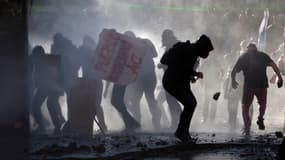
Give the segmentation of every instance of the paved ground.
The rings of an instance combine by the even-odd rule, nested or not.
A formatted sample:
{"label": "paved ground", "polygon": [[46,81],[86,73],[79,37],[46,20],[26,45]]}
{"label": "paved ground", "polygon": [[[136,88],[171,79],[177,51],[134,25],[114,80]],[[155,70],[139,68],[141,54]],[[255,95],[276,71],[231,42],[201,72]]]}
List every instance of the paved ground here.
{"label": "paved ground", "polygon": [[114,134],[116,133],[105,136],[98,135],[91,138],[59,137],[38,136],[33,138],[32,145],[30,152],[32,159],[76,159],[80,160],[85,159],[131,159],[156,160],[160,159],[165,160],[187,159],[200,160],[206,159],[217,160],[229,159],[236,160],[244,160],[248,159],[253,160],[274,159],[278,150],[278,146],[281,142],[281,136],[277,135],[274,133],[264,135],[256,134],[249,138],[244,137],[236,134],[214,134],[202,133],[192,134],[192,136],[198,138],[196,145],[186,144],[179,144],[176,139],[170,134],[158,134],[138,133],[134,135]]}

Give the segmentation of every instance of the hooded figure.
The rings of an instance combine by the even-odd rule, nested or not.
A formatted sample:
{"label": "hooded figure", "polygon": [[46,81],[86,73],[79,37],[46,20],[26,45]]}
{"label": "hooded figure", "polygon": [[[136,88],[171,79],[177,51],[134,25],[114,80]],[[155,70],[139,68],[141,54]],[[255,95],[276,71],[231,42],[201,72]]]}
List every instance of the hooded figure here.
{"label": "hooded figure", "polygon": [[210,38],[203,34],[199,39],[199,40],[194,43],[190,43],[190,41],[176,43],[174,46],[165,53],[160,62],[165,65],[167,65],[167,68],[164,74],[163,79],[163,85],[166,91],[174,97],[183,104],[184,108],[180,116],[178,127],[174,135],[183,142],[191,142],[191,137],[189,133],[189,130],[192,117],[197,104],[196,98],[192,92],[190,86],[190,82],[192,77],[203,78],[203,73],[195,71],[195,65],[199,57],[206,59],[209,55],[209,52],[214,49]]}

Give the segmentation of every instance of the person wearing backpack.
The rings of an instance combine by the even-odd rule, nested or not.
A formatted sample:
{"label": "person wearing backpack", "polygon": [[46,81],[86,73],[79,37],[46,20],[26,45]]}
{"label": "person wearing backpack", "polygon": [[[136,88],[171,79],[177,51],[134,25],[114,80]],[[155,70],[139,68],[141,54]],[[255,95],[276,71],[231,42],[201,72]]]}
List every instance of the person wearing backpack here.
{"label": "person wearing backpack", "polygon": [[164,73],[162,82],[164,87],[166,91],[178,100],[184,107],[180,117],[179,123],[175,135],[178,139],[185,143],[191,142],[192,140],[189,131],[191,120],[197,104],[196,98],[191,90],[190,81],[193,80],[193,77],[199,78],[203,78],[203,72],[195,72],[195,65],[199,57],[206,59],[214,48],[211,41],[209,37],[203,34],[196,43],[190,43],[190,41],[182,42],[178,42],[170,49],[164,54],[160,61],[160,64],[167,65],[167,69]]}

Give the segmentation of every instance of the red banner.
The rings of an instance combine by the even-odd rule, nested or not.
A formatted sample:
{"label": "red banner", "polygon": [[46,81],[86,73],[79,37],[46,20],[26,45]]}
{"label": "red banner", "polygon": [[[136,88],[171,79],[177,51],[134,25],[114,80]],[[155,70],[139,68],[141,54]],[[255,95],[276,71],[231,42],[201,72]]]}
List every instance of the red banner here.
{"label": "red banner", "polygon": [[119,33],[114,30],[109,29],[105,29],[101,32],[98,45],[96,49],[96,53],[93,65],[96,76],[102,79],[116,83],[124,85],[130,83],[136,79],[142,61],[145,54],[145,50],[147,47],[145,43],[142,39],[131,37]]}

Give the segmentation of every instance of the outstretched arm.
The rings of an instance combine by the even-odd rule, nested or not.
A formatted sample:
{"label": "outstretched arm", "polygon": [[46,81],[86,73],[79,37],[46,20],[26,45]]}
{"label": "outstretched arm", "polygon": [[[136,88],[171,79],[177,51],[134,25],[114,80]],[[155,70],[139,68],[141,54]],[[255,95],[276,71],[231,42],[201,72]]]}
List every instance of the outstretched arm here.
{"label": "outstretched arm", "polygon": [[236,64],[231,73],[232,84],[232,88],[236,89],[238,85],[237,81],[236,80],[236,73],[238,73],[239,72],[237,66]]}
{"label": "outstretched arm", "polygon": [[283,81],[280,71],[275,62],[272,61],[269,65],[269,67],[270,65],[276,74],[278,78],[278,86],[279,88],[282,87],[283,83]]}

